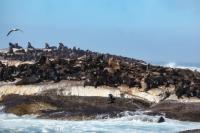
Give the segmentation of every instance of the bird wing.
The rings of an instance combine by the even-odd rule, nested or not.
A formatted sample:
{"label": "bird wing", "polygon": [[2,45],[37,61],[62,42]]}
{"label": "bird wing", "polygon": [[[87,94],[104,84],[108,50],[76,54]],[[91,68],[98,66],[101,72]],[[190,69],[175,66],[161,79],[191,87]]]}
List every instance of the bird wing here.
{"label": "bird wing", "polygon": [[7,34],[8,37],[11,33],[12,32],[15,30],[10,30]]}
{"label": "bird wing", "polygon": [[20,29],[13,29],[9,31],[7,35],[8,37],[13,31],[17,31],[24,32]]}
{"label": "bird wing", "polygon": [[15,31],[18,31],[23,32],[21,29],[15,29]]}

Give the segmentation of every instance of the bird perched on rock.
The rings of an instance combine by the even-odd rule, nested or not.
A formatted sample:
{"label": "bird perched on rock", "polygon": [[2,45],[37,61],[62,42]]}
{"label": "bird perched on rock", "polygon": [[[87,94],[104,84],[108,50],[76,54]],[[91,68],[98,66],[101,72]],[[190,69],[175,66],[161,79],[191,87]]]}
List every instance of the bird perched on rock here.
{"label": "bird perched on rock", "polygon": [[24,32],[20,29],[15,28],[11,30],[7,33],[7,37],[8,36],[13,32],[19,31],[22,32]]}

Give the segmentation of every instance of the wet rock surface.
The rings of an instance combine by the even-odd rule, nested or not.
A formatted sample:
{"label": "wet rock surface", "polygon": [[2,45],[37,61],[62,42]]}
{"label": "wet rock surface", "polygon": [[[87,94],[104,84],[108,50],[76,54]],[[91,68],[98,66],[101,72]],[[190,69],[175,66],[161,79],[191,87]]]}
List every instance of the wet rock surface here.
{"label": "wet rock surface", "polygon": [[188,130],[179,132],[180,133],[200,133],[200,129],[196,129],[192,130]]}
{"label": "wet rock surface", "polygon": [[200,103],[182,103],[175,101],[164,101],[154,105],[152,105],[149,109],[152,111],[147,113],[147,114],[152,115],[160,114],[164,114],[167,118],[170,118],[185,121],[189,121],[200,122]]}
{"label": "wet rock surface", "polygon": [[115,101],[111,103],[110,101],[110,97],[93,97],[71,96],[59,96],[52,94],[48,94],[31,96],[19,95],[9,95],[2,97],[0,104],[5,107],[4,110],[7,113],[13,113],[20,116],[23,115],[31,115],[33,114],[40,118],[51,119],[57,119],[78,120],[101,119],[121,117],[125,116],[121,112],[128,111],[144,111],[144,114],[151,115],[155,116],[156,114],[160,116],[157,121],[159,123],[165,122],[165,118],[163,116],[167,118],[179,120],[183,121],[187,121],[200,122],[200,103],[182,103],[174,101],[166,101],[155,104],[136,99],[120,98],[115,98]]}
{"label": "wet rock surface", "polygon": [[117,98],[116,97],[115,102],[111,103],[109,102],[109,98],[101,97],[87,97],[69,96],[65,97],[65,96],[46,95],[36,96],[31,96],[11,95],[6,95],[8,96],[4,96],[2,102],[1,100],[1,105],[5,106],[4,111],[8,113],[13,113],[17,115],[35,114],[39,116],[38,117],[42,118],[61,119],[71,119],[75,120],[86,119],[93,119],[98,115],[102,115],[102,118],[107,117],[117,117],[120,112],[129,110],[130,111],[135,111],[139,109],[145,109],[147,108],[151,105],[142,101],[131,99],[127,99]]}

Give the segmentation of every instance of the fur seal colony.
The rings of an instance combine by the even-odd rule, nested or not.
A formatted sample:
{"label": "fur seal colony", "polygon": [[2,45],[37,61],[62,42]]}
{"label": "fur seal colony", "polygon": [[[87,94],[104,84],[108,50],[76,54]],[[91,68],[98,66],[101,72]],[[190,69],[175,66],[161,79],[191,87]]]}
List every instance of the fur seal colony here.
{"label": "fur seal colony", "polygon": [[[67,47],[62,43],[59,43],[59,47],[51,47],[47,42],[44,49],[35,49],[29,41],[28,43],[27,49],[24,49],[16,43],[9,43],[9,50],[5,53],[0,53],[0,59],[5,60],[33,61],[33,64],[23,64],[16,66],[9,66],[0,62],[0,81],[14,81],[17,79],[22,79],[15,84],[17,85],[24,85],[38,83],[46,81],[51,81],[58,82],[62,80],[67,80],[84,81],[84,86],[94,86],[96,87],[104,85],[108,86],[115,87],[122,85],[126,85],[130,88],[137,87],[147,91],[153,88],[159,88],[159,86],[163,86],[167,87],[171,86],[175,86],[175,93],[179,99],[183,96],[192,97],[196,97],[200,98],[200,73],[196,71],[192,71],[187,69],[182,69],[165,67],[148,64],[143,61],[114,55],[97,53],[98,52],[92,52],[88,50],[82,50],[78,48],[73,47],[72,49]],[[166,92],[166,96],[167,98],[170,94]]]}
{"label": "fur seal colony", "polygon": [[[59,43],[59,47],[51,46],[46,42],[44,48],[35,48],[29,41],[27,48],[23,48],[17,43],[9,43],[9,49],[0,51],[0,83],[4,84],[9,83],[16,84],[13,86],[39,85],[50,82],[54,84],[59,84],[63,81],[77,82],[81,82],[83,87],[91,86],[95,88],[99,88],[105,86],[116,88],[121,86],[125,86],[131,90],[136,88],[143,92],[147,92],[156,88],[159,89],[164,88],[165,93],[162,94],[163,100],[175,94],[178,99],[181,99],[185,97],[200,99],[200,74],[198,71],[194,71],[187,69],[182,69],[151,65],[141,60],[108,54],[104,54],[87,50],[83,50],[75,47],[69,48],[62,43]],[[133,111],[137,109],[150,109],[154,112],[148,113],[151,115],[162,113],[167,113],[166,116],[177,119],[183,120],[200,121],[200,109],[200,103],[180,104],[177,102],[173,103],[165,101],[151,107],[152,103],[136,99],[128,99],[121,96],[121,98],[117,97],[110,93],[107,93],[108,98],[102,97],[66,96],[59,96],[53,93],[49,92],[41,95],[5,95],[1,97],[0,105],[1,104],[5,106],[5,112],[14,113],[18,115],[31,114],[40,114],[40,117],[47,118],[66,118],[66,112],[73,112],[70,116],[68,114],[66,119],[83,118],[94,116],[98,114],[108,113],[114,116],[119,116],[119,112],[128,110]],[[24,63],[16,65],[10,65],[4,61],[8,61],[33,62],[31,63]],[[189,108],[181,115],[176,113],[182,113],[174,107],[178,105],[182,108]],[[165,122],[164,118],[161,116],[158,122]],[[166,105],[174,105],[170,108],[165,108]],[[171,87],[175,88],[173,91],[167,90]],[[197,112],[193,112],[194,108]]]}

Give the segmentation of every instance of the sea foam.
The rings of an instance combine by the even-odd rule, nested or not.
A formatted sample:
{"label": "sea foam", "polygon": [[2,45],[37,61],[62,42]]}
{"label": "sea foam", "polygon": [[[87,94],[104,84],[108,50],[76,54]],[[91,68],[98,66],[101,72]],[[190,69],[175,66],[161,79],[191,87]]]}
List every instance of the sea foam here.
{"label": "sea foam", "polygon": [[157,123],[157,121],[160,116],[150,116],[146,115],[142,112],[136,111],[138,112],[121,112],[125,114],[123,115],[125,116],[118,118],[113,118],[93,120],[81,121],[77,121],[57,120],[39,119],[32,117],[21,117],[10,114],[1,113],[0,116],[0,132],[18,132],[22,133],[29,132],[34,133],[38,132],[47,133],[56,133],[54,132],[63,133],[69,133],[67,132],[80,133],[90,132],[97,133],[111,133],[109,132],[122,133],[126,132],[133,133],[167,133],[171,133],[180,131],[184,130],[200,128],[200,123],[190,122],[184,122],[165,118],[166,122],[161,123]]}

